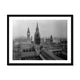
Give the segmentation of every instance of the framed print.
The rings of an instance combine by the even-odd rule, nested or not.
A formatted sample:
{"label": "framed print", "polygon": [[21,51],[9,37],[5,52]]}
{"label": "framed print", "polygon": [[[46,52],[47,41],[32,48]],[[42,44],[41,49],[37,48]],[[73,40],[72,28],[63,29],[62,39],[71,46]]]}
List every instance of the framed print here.
{"label": "framed print", "polygon": [[7,65],[73,65],[73,15],[7,15]]}

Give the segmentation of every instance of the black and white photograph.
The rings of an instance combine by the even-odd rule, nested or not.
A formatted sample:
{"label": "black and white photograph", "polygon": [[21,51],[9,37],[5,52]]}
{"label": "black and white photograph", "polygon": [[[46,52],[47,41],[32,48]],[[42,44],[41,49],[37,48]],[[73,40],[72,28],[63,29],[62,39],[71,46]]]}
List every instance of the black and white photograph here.
{"label": "black and white photograph", "polygon": [[80,13],[79,9],[80,5],[80,1],[78,0],[0,0],[0,80],[45,80],[74,80],[78,79],[80,80]]}
{"label": "black and white photograph", "polygon": [[44,16],[40,15],[7,15],[7,27],[9,32],[8,33],[8,45],[9,43],[7,57],[8,65],[11,64],[15,64],[13,65],[19,64],[24,65],[22,64],[27,65],[31,64],[33,65],[42,64],[42,65],[49,64],[47,65],[51,64],[53,65],[60,64],[58,65],[62,64],[63,65],[68,64],[72,65],[73,63],[73,58],[72,54],[73,54],[71,50],[72,42],[72,32],[71,34],[72,28],[72,15],[46,15],[48,16],[42,15]]}

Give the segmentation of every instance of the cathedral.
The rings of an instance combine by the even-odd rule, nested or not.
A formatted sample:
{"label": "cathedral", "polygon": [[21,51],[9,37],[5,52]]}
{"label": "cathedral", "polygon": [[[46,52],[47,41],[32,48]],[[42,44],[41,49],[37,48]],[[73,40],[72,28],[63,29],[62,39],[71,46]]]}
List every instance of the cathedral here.
{"label": "cathedral", "polygon": [[[31,48],[32,46],[30,34],[30,31],[28,27],[27,34],[27,39],[22,42],[21,45],[21,50],[22,50],[26,51],[24,50]],[[21,51],[21,52],[22,52],[23,51]]]}
{"label": "cathedral", "polygon": [[30,31],[28,27],[27,34],[27,38],[24,42],[23,40],[20,47],[21,48],[20,50],[21,54],[21,58],[20,56],[21,59],[34,55],[35,48],[34,50],[33,45],[33,44],[31,40],[30,33]]}
{"label": "cathedral", "polygon": [[[36,29],[34,36],[34,41],[32,41],[32,37],[30,35],[30,29],[28,27],[27,32],[26,36],[27,35],[26,39],[24,39],[24,38],[19,40],[18,43],[19,41],[19,48],[17,48],[18,50],[19,56],[18,54],[18,59],[22,60],[20,59],[24,60],[29,58],[29,59],[33,57],[34,58],[39,55],[36,51],[36,48],[37,50],[40,45],[40,35],[38,26],[38,22],[37,24]],[[16,54],[14,56],[17,54],[13,53]]]}

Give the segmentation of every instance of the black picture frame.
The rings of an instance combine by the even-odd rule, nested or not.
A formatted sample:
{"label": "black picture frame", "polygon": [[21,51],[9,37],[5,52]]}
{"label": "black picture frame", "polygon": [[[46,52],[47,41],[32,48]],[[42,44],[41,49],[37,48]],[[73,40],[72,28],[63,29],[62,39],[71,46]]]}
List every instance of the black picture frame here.
{"label": "black picture frame", "polygon": [[[65,15],[61,14],[59,15],[45,14],[44,15],[40,14],[28,15],[20,15],[16,14],[18,15],[12,14],[8,14],[7,17],[7,65],[10,66],[72,66],[73,64],[73,15],[71,14]],[[9,27],[10,29],[9,24],[9,18],[11,17],[71,17],[71,63],[10,63],[9,60],[9,48],[10,50],[9,43],[10,45],[9,38],[10,38],[9,33]]]}

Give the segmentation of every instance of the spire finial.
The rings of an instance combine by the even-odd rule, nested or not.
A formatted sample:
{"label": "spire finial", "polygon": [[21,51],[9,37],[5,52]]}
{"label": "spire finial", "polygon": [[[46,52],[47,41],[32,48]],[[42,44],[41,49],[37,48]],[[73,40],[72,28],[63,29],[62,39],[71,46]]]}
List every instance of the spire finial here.
{"label": "spire finial", "polygon": [[38,25],[38,21],[37,24],[36,31],[39,31]]}

